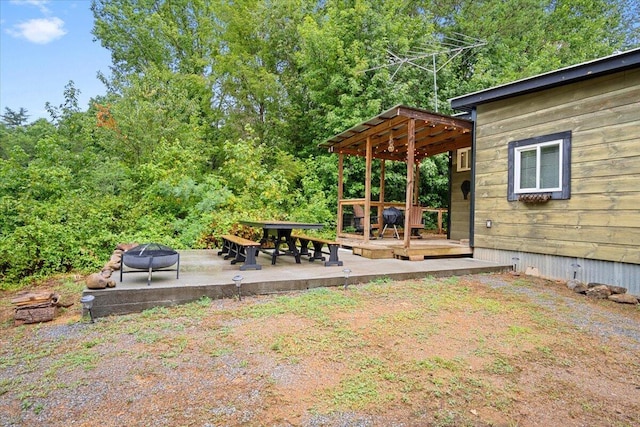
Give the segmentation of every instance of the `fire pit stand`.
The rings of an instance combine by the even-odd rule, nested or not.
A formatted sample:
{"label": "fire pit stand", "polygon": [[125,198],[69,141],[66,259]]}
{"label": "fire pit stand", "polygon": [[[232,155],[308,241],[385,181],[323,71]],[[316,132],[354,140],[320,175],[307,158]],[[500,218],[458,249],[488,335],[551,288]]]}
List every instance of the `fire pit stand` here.
{"label": "fire pit stand", "polygon": [[[120,282],[122,282],[123,273],[148,272],[147,285],[150,287],[153,271],[176,271],[176,279],[179,279],[180,256],[178,252],[167,246],[156,243],[150,243],[137,246],[125,252],[122,257],[122,265],[120,269]],[[124,266],[131,268],[131,271],[124,271]],[[176,265],[175,269],[167,268]]]}

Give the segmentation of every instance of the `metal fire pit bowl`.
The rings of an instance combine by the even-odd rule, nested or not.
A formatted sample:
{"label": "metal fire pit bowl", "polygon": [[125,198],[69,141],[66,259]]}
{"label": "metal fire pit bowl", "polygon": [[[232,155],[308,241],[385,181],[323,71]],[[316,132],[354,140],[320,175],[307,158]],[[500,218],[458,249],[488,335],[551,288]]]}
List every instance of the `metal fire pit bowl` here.
{"label": "metal fire pit bowl", "polygon": [[[147,272],[148,276],[147,285],[150,285],[153,271],[176,271],[176,279],[179,279],[179,273],[180,257],[178,252],[167,246],[156,243],[147,243],[135,247],[123,253],[122,260],[122,265],[120,271],[120,282],[122,282],[122,277],[123,273]],[[124,271],[124,265],[134,270]],[[176,265],[176,269],[169,269],[172,265]]]}

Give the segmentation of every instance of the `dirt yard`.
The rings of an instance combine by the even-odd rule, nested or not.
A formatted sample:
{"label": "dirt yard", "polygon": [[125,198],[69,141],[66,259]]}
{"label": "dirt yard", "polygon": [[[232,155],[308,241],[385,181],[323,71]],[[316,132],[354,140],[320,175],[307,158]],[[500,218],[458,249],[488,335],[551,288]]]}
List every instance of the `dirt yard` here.
{"label": "dirt yard", "polygon": [[[640,426],[640,307],[592,299],[569,291],[565,284],[526,277],[495,274],[395,282],[384,280],[341,288],[324,288],[306,292],[228,300],[203,300],[179,307],[153,309],[139,314],[99,319],[93,324],[82,318],[77,303],[48,324],[13,326],[9,292],[0,295],[0,426],[474,426]],[[79,301],[81,285],[65,280],[48,284],[70,301]]]}

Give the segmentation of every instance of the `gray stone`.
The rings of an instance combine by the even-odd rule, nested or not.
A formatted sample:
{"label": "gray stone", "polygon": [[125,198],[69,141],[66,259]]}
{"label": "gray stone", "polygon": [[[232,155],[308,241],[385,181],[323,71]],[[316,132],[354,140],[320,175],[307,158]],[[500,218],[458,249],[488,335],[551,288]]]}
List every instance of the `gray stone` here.
{"label": "gray stone", "polygon": [[611,290],[605,285],[600,285],[598,286],[592,287],[586,290],[586,295],[590,297],[601,299],[605,299],[609,297],[611,294]]}
{"label": "gray stone", "polygon": [[609,300],[614,301],[619,303],[632,304],[637,304],[639,303],[638,298],[630,294],[613,294],[608,297]]}
{"label": "gray stone", "polygon": [[590,282],[587,284],[588,288],[592,288],[600,286],[607,286],[606,284],[594,282]]}
{"label": "gray stone", "polygon": [[611,290],[612,294],[624,294],[628,291],[627,290],[625,287],[620,286],[608,285],[608,288]]}
{"label": "gray stone", "polygon": [[572,290],[575,290],[576,287],[581,284],[581,282],[575,279],[572,279],[567,282],[567,287]]}
{"label": "gray stone", "polygon": [[588,288],[586,284],[582,283],[578,283],[573,289],[573,291],[577,293],[584,294],[587,290]]}
{"label": "gray stone", "polygon": [[627,292],[627,289],[624,287],[611,285],[600,283],[595,282],[591,282],[587,284],[588,288],[592,288],[602,286],[607,286],[613,295],[614,294],[623,294]]}

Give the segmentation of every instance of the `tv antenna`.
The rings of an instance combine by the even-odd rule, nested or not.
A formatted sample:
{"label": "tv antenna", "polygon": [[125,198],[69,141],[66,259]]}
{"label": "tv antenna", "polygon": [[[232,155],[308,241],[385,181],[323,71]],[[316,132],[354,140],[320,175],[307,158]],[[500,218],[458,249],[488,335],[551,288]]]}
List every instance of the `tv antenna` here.
{"label": "tv antenna", "polygon": [[[452,33],[453,37],[442,35],[438,37],[439,43],[432,45],[428,45],[410,50],[406,53],[410,56],[402,56],[386,48],[389,63],[364,70],[363,72],[372,71],[378,69],[396,67],[391,77],[392,80],[404,65],[413,66],[433,74],[434,100],[434,104],[435,112],[438,112],[437,79],[437,73],[455,58],[468,50],[486,45],[486,41],[468,36],[458,33]],[[437,60],[440,56],[446,58],[445,62],[439,65]],[[429,58],[431,59],[430,64],[426,66],[427,60]]]}

